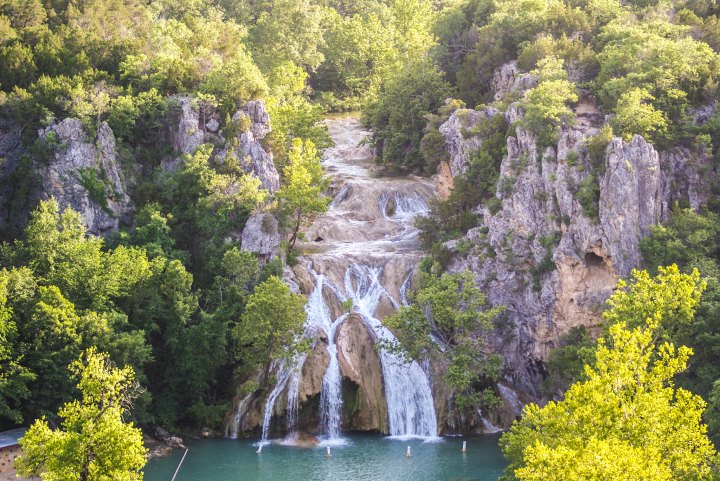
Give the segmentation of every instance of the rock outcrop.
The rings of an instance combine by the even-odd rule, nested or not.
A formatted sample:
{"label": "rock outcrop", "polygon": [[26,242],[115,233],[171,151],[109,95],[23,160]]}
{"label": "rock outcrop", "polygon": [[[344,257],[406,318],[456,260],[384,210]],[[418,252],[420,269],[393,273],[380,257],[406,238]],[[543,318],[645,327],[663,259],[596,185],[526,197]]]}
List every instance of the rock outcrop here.
{"label": "rock outcrop", "polygon": [[[470,252],[463,255],[454,249],[460,241],[447,242],[446,247],[455,252],[450,270],[470,269],[491,303],[506,306],[508,319],[494,334],[492,344],[504,356],[506,384],[515,388],[525,400],[543,399],[542,386],[544,363],[550,350],[557,346],[561,336],[575,326],[596,327],[605,300],[611,294],[618,279],[626,276],[641,263],[640,241],[653,226],[666,218],[669,210],[675,201],[697,207],[708,200],[710,188],[702,171],[710,168],[711,162],[704,153],[678,149],[660,153],[642,137],[636,135],[628,142],[616,137],[607,147],[603,166],[594,165],[587,150],[587,139],[598,131],[598,116],[594,109],[587,109],[582,126],[563,129],[555,145],[541,148],[534,134],[518,125],[515,135],[507,138],[507,156],[502,160],[497,191],[498,208],[478,207],[482,222],[463,237],[463,243],[472,245]],[[440,128],[446,138],[452,165],[461,172],[474,147],[482,144],[482,138],[467,138],[467,127],[460,122],[456,113]],[[498,75],[498,96],[524,88],[510,67]],[[580,189],[591,189],[594,183],[598,200],[594,210],[578,200]],[[517,104],[511,104],[505,114],[508,124],[516,123],[524,114]],[[485,115],[486,109],[475,114],[459,112],[461,116],[472,119]]]}
{"label": "rock outcrop", "polygon": [[69,118],[41,130],[38,135],[52,151],[48,160],[40,159],[35,161],[35,169],[40,175],[42,187],[41,196],[45,198],[54,197],[63,209],[69,207],[79,212],[83,217],[90,233],[97,235],[104,235],[119,228],[120,220],[127,217],[133,208],[121,170],[116,157],[116,148],[114,134],[106,122],[101,123],[97,130],[97,135],[94,141],[88,139],[86,131],[77,119]]}
{"label": "rock outcrop", "polygon": [[503,100],[509,94],[521,95],[525,91],[536,86],[538,81],[537,77],[528,73],[523,73],[519,72],[516,61],[512,61],[503,65],[494,72],[493,83],[495,93],[494,97],[496,101]]}
{"label": "rock outcrop", "polygon": [[343,323],[337,331],[336,340],[340,370],[343,377],[343,400],[344,416],[343,423],[344,429],[348,430],[388,432],[387,419],[387,406],[383,384],[381,360],[375,348],[376,339],[368,329],[361,317],[357,315],[351,315]]}
{"label": "rock outcrop", "polygon": [[[224,138],[221,132],[217,113],[211,106],[199,106],[195,100],[189,97],[181,96],[175,98],[177,104],[175,125],[168,134],[174,151],[179,155],[192,154],[203,144],[213,144],[217,146],[214,158],[215,162],[224,162],[232,158],[236,160],[246,173],[256,176],[261,182],[263,188],[272,194],[279,188],[279,174],[273,163],[273,157],[264,147],[261,142],[271,130],[270,119],[263,100],[249,101],[233,115],[232,120],[238,129],[228,129],[228,133],[237,130],[235,138]],[[165,170],[174,170],[182,160],[179,156],[164,161]]]}
{"label": "rock outcrop", "polygon": [[444,135],[447,149],[450,156],[449,168],[451,176],[455,177],[464,173],[468,168],[471,154],[482,147],[483,137],[470,134],[472,128],[478,125],[480,122],[492,119],[499,111],[493,107],[487,107],[482,110],[478,111],[467,109],[462,109],[456,110],[444,124],[439,128],[440,132]]}
{"label": "rock outcrop", "polygon": [[241,235],[241,248],[257,254],[259,259],[262,261],[272,258],[277,254],[281,239],[278,228],[278,221],[271,213],[257,213],[250,216],[247,221]]}
{"label": "rock outcrop", "polygon": [[271,130],[269,118],[263,101],[250,101],[244,107],[236,112],[232,119],[240,128],[236,142],[232,142],[222,151],[217,155],[220,161],[233,157],[237,160],[246,173],[252,173],[260,180],[263,188],[272,194],[279,189],[280,180],[279,174],[274,165],[272,155],[266,151],[261,142]]}
{"label": "rock outcrop", "polygon": [[175,129],[171,128],[169,134],[173,150],[181,155],[194,153],[198,147],[207,141],[204,130],[201,128],[198,108],[194,101],[191,97],[178,97],[177,100],[179,111]]}

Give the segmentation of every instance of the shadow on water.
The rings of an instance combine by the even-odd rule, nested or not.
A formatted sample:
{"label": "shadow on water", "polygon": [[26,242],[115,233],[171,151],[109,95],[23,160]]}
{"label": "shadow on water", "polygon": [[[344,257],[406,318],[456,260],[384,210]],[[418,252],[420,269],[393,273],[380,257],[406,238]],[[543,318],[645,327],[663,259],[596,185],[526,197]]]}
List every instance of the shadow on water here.
{"label": "shadow on water", "polygon": [[[332,457],[327,457],[325,448],[302,448],[278,445],[265,446],[261,455],[255,454],[254,440],[215,439],[191,441],[188,446],[190,450],[177,477],[176,481],[497,481],[506,464],[498,447],[499,434],[459,438],[445,438],[439,442],[426,443],[421,440],[399,441],[371,435],[353,434],[347,436],[348,445],[332,448]],[[183,452],[175,452],[170,456],[150,461],[145,470],[145,481],[170,481]],[[468,453],[461,453],[463,439],[467,441]],[[406,447],[411,445],[412,457],[406,458]]]}

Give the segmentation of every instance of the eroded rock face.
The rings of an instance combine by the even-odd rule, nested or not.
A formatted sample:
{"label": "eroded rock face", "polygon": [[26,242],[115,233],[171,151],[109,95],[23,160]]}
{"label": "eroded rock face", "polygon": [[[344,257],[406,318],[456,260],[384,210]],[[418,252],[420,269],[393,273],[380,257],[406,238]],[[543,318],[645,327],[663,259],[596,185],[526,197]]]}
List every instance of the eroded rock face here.
{"label": "eroded rock face", "polygon": [[276,254],[280,244],[280,237],[277,220],[272,214],[266,213],[257,213],[250,216],[246,223],[241,235],[241,248],[257,254],[259,258],[263,260],[273,258]]}
{"label": "eroded rock face", "polygon": [[495,94],[495,101],[503,100],[509,93],[521,94],[525,91],[536,86],[538,81],[536,76],[526,73],[519,72],[516,61],[511,61],[501,66],[494,72],[493,83]]}
{"label": "eroded rock face", "polygon": [[[541,388],[544,374],[544,363],[550,350],[558,346],[560,336],[576,326],[596,327],[605,300],[612,292],[619,277],[627,276],[641,261],[639,243],[653,225],[663,220],[673,202],[680,200],[696,207],[708,199],[709,187],[699,172],[710,168],[706,156],[680,149],[660,154],[639,135],[627,142],[615,137],[607,147],[604,168],[598,175],[599,198],[594,219],[579,203],[576,194],[593,170],[586,146],[587,137],[597,132],[598,125],[589,125],[598,116],[586,116],[585,124],[575,129],[565,129],[554,146],[541,149],[534,134],[521,127],[516,128],[516,135],[507,139],[508,155],[502,160],[496,197],[502,202],[495,213],[484,207],[478,208],[483,222],[463,237],[473,245],[468,255],[455,254],[451,269],[457,271],[469,268],[475,275],[478,284],[493,304],[507,306],[508,323],[494,333],[492,344],[504,356],[506,382],[529,400],[541,400],[544,395]],[[455,163],[463,165],[467,154],[449,142],[448,148]],[[457,121],[443,125],[447,138],[461,138]],[[514,104],[505,114],[509,124],[521,119],[524,113]],[[446,244],[452,251],[458,243],[454,241]],[[465,139],[466,145],[472,146],[472,139]]]}
{"label": "eroded rock face", "polygon": [[272,194],[279,189],[280,180],[279,174],[274,165],[272,155],[266,151],[260,142],[271,130],[269,118],[263,101],[250,101],[232,117],[237,124],[242,124],[242,118],[250,119],[250,130],[238,133],[238,145],[233,149],[227,149],[219,154],[219,158],[223,159],[230,155],[238,159],[243,169],[248,173],[252,173],[260,179],[263,188]]}
{"label": "eroded rock face", "polygon": [[629,143],[619,138],[614,138],[608,147],[606,157],[606,172],[600,184],[601,195],[599,205],[600,224],[607,241],[605,245],[609,255],[613,262],[616,273],[621,276],[629,274],[631,268],[639,265],[641,260],[639,245],[640,239],[649,233],[650,227],[661,220],[661,175],[658,152],[640,136],[635,135]]}
{"label": "eroded rock face", "polygon": [[302,367],[299,394],[299,401],[303,403],[319,395],[322,390],[322,380],[329,364],[329,355],[327,349],[327,340],[318,339],[315,343],[314,347]]}
{"label": "eroded rock face", "polygon": [[485,109],[478,111],[467,109],[462,109],[456,110],[444,124],[439,129],[445,138],[447,149],[450,155],[450,161],[448,165],[451,177],[455,177],[464,173],[468,168],[471,154],[479,149],[482,145],[483,139],[478,136],[468,136],[467,132],[481,122],[492,119],[499,111],[493,107],[486,107]]}
{"label": "eroded rock face", "polygon": [[182,161],[181,155],[192,154],[203,144],[213,144],[218,147],[214,155],[214,161],[223,162],[229,157],[235,158],[246,173],[255,175],[261,182],[263,188],[272,194],[279,188],[279,175],[274,165],[272,155],[266,151],[260,141],[271,131],[269,115],[263,101],[249,101],[233,115],[232,119],[237,125],[247,127],[246,131],[238,132],[236,139],[223,139],[217,112],[207,105],[201,110],[196,101],[190,97],[181,96],[175,98],[178,105],[176,123],[176,127],[171,128],[169,134],[170,142],[174,150],[179,156],[165,160],[163,165],[166,170],[175,170]]}
{"label": "eroded rock face", "polygon": [[338,359],[343,381],[343,398],[344,416],[343,423],[344,429],[351,430],[387,432],[387,406],[383,384],[381,360],[374,346],[376,340],[366,326],[362,318],[357,315],[351,315],[339,328],[336,335],[336,342],[338,350]]}
{"label": "eroded rock face", "polygon": [[170,136],[174,150],[181,154],[191,154],[195,152],[199,146],[206,142],[204,131],[200,127],[199,111],[192,98],[188,97],[178,97],[179,115],[177,121],[177,127],[171,130]]}
{"label": "eroded rock face", "polygon": [[[133,208],[116,156],[115,138],[109,126],[104,122],[99,126],[95,142],[90,141],[79,120],[69,118],[41,130],[38,135],[54,146],[54,152],[48,162],[37,161],[36,166],[41,178],[43,198],[54,197],[63,209],[69,207],[79,212],[83,217],[91,234],[104,235],[118,228],[121,220],[130,214]],[[99,191],[91,192],[87,190],[92,182]]]}

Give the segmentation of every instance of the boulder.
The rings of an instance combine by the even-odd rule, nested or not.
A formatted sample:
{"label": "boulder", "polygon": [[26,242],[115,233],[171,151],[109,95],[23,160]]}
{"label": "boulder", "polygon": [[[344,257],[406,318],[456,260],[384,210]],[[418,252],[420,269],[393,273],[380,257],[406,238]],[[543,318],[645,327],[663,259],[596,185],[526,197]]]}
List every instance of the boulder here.
{"label": "boulder", "polygon": [[278,221],[271,213],[256,213],[249,217],[243,229],[241,236],[241,248],[257,254],[260,259],[269,259],[275,256],[278,250],[281,241],[278,229]]}

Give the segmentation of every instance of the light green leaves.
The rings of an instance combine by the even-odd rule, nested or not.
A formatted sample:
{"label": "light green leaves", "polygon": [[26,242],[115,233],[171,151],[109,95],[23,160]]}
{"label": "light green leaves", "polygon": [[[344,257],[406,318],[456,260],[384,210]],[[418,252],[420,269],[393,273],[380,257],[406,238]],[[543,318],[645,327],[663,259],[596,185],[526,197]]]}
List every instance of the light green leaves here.
{"label": "light green leaves", "polygon": [[24,454],[15,462],[21,476],[38,476],[45,481],[74,481],[81,479],[88,481],[142,481],[142,469],[146,460],[141,430],[124,421],[123,417],[137,393],[137,389],[132,368],[126,367],[121,369],[112,367],[106,354],[99,353],[93,348],[86,351],[82,360],[73,362],[69,369],[79,378],[78,388],[83,398],[66,404],[59,412],[62,422],[58,428],[52,429],[44,418],[35,422],[20,441]]}

